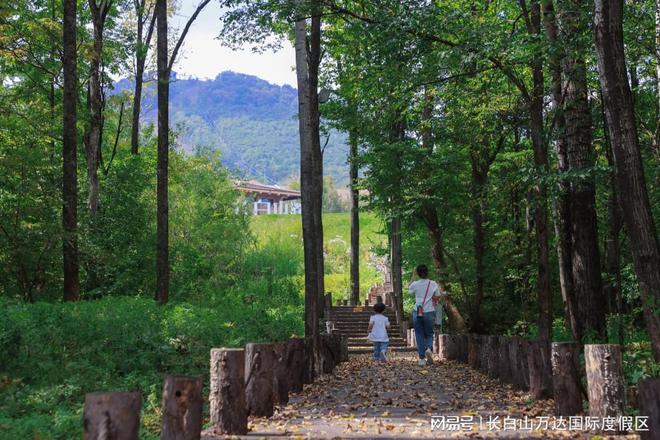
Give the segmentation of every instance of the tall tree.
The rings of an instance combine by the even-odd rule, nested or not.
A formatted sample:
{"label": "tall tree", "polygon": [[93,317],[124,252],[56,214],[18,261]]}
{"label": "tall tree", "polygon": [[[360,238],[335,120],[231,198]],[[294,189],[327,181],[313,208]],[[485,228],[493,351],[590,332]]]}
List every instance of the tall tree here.
{"label": "tall tree", "polygon": [[360,268],[359,257],[360,253],[359,248],[359,235],[360,231],[359,218],[359,200],[358,177],[359,161],[358,150],[358,139],[354,132],[349,135],[350,153],[349,159],[350,165],[351,212],[351,227],[350,272],[351,304],[358,305],[360,300],[360,291],[359,268]]}
{"label": "tall tree", "polygon": [[99,4],[96,0],[89,0],[89,6],[91,14],[93,29],[93,42],[91,54],[89,83],[88,88],[88,103],[90,115],[88,131],[85,136],[85,148],[89,189],[88,200],[88,207],[91,218],[96,215],[99,204],[99,185],[98,172],[101,154],[103,123],[103,96],[101,72],[101,67],[103,51],[103,36],[107,15],[112,5],[112,0],[101,0]]}
{"label": "tall tree", "polygon": [[[131,132],[131,151],[134,155],[139,153],[139,134],[141,107],[142,92],[145,66],[155,24],[156,15],[152,11],[152,3],[145,0],[133,0],[136,17],[136,35],[135,58],[135,79],[133,99],[133,114]],[[149,21],[146,37],[144,34],[144,28],[148,19]]]}
{"label": "tall tree", "polygon": [[64,288],[64,301],[72,301],[79,299],[80,294],[79,275],[77,213],[77,113],[77,47],[76,43],[77,27],[77,0],[64,0],[63,33],[63,64],[64,84],[63,107],[63,226],[64,233],[63,248]]}
{"label": "tall tree", "polygon": [[594,27],[594,36],[603,101],[612,150],[625,227],[630,241],[635,270],[639,284],[647,329],[650,336],[655,359],[660,362],[660,316],[657,312],[660,308],[660,245],[652,215],[639,145],[632,95],[627,75],[623,37],[623,0],[595,0]]}
{"label": "tall tree", "polygon": [[319,125],[320,121],[318,91],[319,68],[321,59],[321,25],[320,6],[318,1],[312,0],[307,15],[311,15],[309,30],[306,18],[298,18],[295,23],[295,38],[296,70],[298,90],[299,124],[301,161],[300,165],[302,206],[302,219],[305,277],[305,335],[310,338],[311,343],[308,347],[306,378],[310,382],[318,367],[319,334],[318,325],[320,299],[324,294],[323,233],[321,216],[323,183]]}
{"label": "tall tree", "polygon": [[170,275],[169,258],[169,223],[168,182],[169,144],[169,87],[168,48],[167,0],[156,0],[155,12],[157,21],[157,66],[158,84],[157,88],[158,102],[157,195],[157,243],[156,270],[157,274],[156,285],[156,301],[160,304],[167,304],[169,297],[169,279]]}

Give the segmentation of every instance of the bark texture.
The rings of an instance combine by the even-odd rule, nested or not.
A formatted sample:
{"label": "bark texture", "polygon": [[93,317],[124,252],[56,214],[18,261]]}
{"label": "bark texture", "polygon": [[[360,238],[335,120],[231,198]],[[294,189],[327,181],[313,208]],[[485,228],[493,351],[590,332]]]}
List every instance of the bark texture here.
{"label": "bark texture", "polygon": [[610,140],[612,147],[619,193],[626,196],[620,198],[625,227],[630,241],[635,270],[639,284],[647,330],[651,338],[653,352],[656,361],[660,361],[660,314],[656,313],[660,305],[660,246],[655,225],[652,216],[640,151],[632,95],[627,76],[623,38],[623,0],[595,0],[594,27],[594,41],[596,48],[599,74]]}
{"label": "bark texture", "polygon": [[553,389],[555,398],[555,411],[558,416],[573,416],[582,413],[582,396],[581,392],[579,359],[580,351],[580,344],[575,342],[567,342],[563,343],[553,343],[551,351],[552,359]]}
{"label": "bark texture", "polygon": [[210,420],[214,433],[222,435],[247,435],[247,408],[245,396],[245,349],[211,349],[210,385]]}
{"label": "bark texture", "polygon": [[169,80],[168,55],[167,0],[156,0],[157,34],[157,59],[158,81],[157,91],[158,103],[158,136],[157,159],[157,223],[156,266],[156,290],[155,299],[160,304],[167,304],[169,297],[169,280],[170,276],[169,255],[169,214],[168,191],[169,141]]}
{"label": "bark texture", "polygon": [[289,382],[289,387],[291,392],[300,392],[303,388],[303,378],[305,367],[305,363],[304,359],[305,353],[305,341],[301,338],[291,338],[287,343],[287,353],[286,368],[288,372],[290,381]]}
{"label": "bark texture", "polygon": [[85,397],[83,420],[84,430],[83,439],[88,440],[138,440],[139,436],[141,401],[141,394],[136,392],[117,392],[113,393],[88,393]]}
{"label": "bark texture", "polygon": [[588,389],[589,415],[595,417],[615,417],[624,415],[625,403],[625,393],[621,351],[620,346],[612,344],[586,344],[585,349],[585,361]]}
{"label": "bark texture", "polygon": [[161,435],[161,440],[199,440],[201,436],[203,399],[202,394],[203,383],[201,378],[177,376],[166,376],[163,391],[163,409]]}
{"label": "bark texture", "polygon": [[248,415],[263,417],[269,417],[273,415],[274,399],[274,369],[275,365],[274,350],[273,344],[261,344],[251,343],[246,345],[245,352],[245,389]]}
{"label": "bark texture", "polygon": [[648,431],[639,432],[642,440],[652,440],[660,437],[660,379],[648,379],[642,380],[639,384],[639,406],[640,416],[648,416]]}
{"label": "bark texture", "polygon": [[350,144],[350,172],[351,194],[351,255],[350,259],[351,293],[351,301],[352,305],[358,305],[360,301],[359,264],[359,228],[359,191],[357,187],[358,181],[358,141],[355,135],[351,134],[349,138]]}
{"label": "bark texture", "polygon": [[77,59],[76,30],[77,4],[76,0],[64,0],[63,5],[64,10],[63,23],[63,72],[64,80],[63,105],[63,247],[64,301],[77,301],[80,295],[78,245],[77,210],[77,131],[76,127],[77,119]]}

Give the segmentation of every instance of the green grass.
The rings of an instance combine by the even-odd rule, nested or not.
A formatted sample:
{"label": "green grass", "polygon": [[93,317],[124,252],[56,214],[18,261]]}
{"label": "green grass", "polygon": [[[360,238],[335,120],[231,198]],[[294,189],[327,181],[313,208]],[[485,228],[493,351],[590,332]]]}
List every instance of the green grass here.
{"label": "green grass", "polygon": [[[332,293],[333,302],[339,299],[348,299],[350,291],[350,213],[327,213],[323,215],[325,264],[325,287],[326,293]],[[303,258],[301,217],[296,215],[265,215],[254,217],[251,222],[252,231],[257,240],[258,246],[272,246],[275,239],[278,248],[291,247],[298,249],[298,258],[300,263],[299,274],[302,278],[302,258]],[[360,213],[360,284],[361,298],[365,297],[370,287],[377,283],[382,281],[382,276],[376,269],[374,263],[374,253],[381,251],[387,243],[386,236],[381,233],[383,227],[381,220],[371,213]]]}

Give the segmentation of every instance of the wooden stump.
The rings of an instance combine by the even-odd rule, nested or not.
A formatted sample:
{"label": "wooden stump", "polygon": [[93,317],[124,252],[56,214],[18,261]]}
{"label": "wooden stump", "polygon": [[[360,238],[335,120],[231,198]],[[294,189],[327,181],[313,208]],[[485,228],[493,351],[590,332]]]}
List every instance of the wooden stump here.
{"label": "wooden stump", "polygon": [[141,405],[141,394],[137,392],[114,392],[110,393],[89,393],[85,395],[84,412],[84,440],[138,440],[140,423],[139,424]]}
{"label": "wooden stump", "polygon": [[245,349],[245,368],[246,398],[248,415],[267,417],[271,417],[273,413],[274,402],[273,395],[274,369],[275,365],[273,344],[257,343],[248,343]]}
{"label": "wooden stump", "polygon": [[620,346],[613,344],[586,344],[585,349],[585,362],[588,388],[589,408],[589,415],[595,417],[615,417],[624,415],[625,399],[625,391],[622,367],[622,360]]}
{"label": "wooden stump", "polygon": [[247,408],[245,396],[245,349],[211,349],[210,383],[210,420],[215,434],[226,435],[243,435],[247,433]]}
{"label": "wooden stump", "polygon": [[563,342],[561,343],[552,343],[551,352],[551,359],[553,379],[553,390],[556,415],[561,416],[573,416],[582,413],[582,400],[579,369],[580,344],[576,342]]}
{"label": "wooden stump", "polygon": [[489,335],[481,335],[479,338],[480,341],[479,346],[478,362],[480,371],[487,374],[488,370],[489,354]]}
{"label": "wooden stump", "polygon": [[648,417],[648,431],[639,431],[642,440],[651,440],[660,438],[660,379],[646,379],[639,382],[639,393],[638,400],[639,404],[640,416]]}
{"label": "wooden stump", "polygon": [[348,336],[346,335],[341,335],[340,338],[340,353],[339,362],[347,362],[349,359],[349,355]]}
{"label": "wooden stump", "polygon": [[530,389],[530,377],[528,360],[529,346],[529,341],[523,338],[521,338],[519,342],[519,348],[520,352],[519,361],[519,368],[522,373],[521,376],[522,390],[527,391]]}
{"label": "wooden stump", "polygon": [[414,348],[417,348],[417,343],[415,329],[413,328],[411,329],[410,330],[410,346]]}
{"label": "wooden stump", "polygon": [[303,388],[303,379],[305,367],[305,362],[304,358],[305,352],[305,342],[303,338],[290,338],[287,343],[287,355],[286,366],[289,376],[289,390],[292,392],[300,392]]}
{"label": "wooden stump", "polygon": [[540,341],[536,341],[528,343],[528,353],[527,353],[529,373],[529,385],[531,394],[537,399],[546,399],[552,397],[552,371],[548,344]]}
{"label": "wooden stump", "polygon": [[325,334],[321,336],[321,348],[322,370],[323,374],[328,374],[332,373],[335,367],[339,362],[341,347],[341,342],[338,334]]}
{"label": "wooden stump", "polygon": [[455,338],[455,344],[456,348],[455,359],[462,363],[467,363],[468,359],[468,339],[467,334],[461,334],[459,335],[455,335],[454,340]]}
{"label": "wooden stump", "polygon": [[515,336],[507,339],[508,347],[509,365],[511,377],[511,382],[513,386],[519,389],[527,389],[527,380],[528,374],[527,370],[523,368],[523,358],[526,362],[526,353],[522,348],[522,342],[520,337]]}
{"label": "wooden stump", "polygon": [[201,378],[177,376],[166,376],[163,391],[163,410],[161,436],[161,440],[200,440],[202,425],[202,409],[203,405],[202,390],[203,386]]}
{"label": "wooden stump", "polygon": [[289,402],[289,373],[287,370],[287,358],[288,354],[287,343],[279,343],[274,345],[275,368],[274,371],[274,400],[276,404],[285,405]]}
{"label": "wooden stump", "polygon": [[437,350],[438,360],[443,361],[449,360],[448,339],[448,335],[444,334],[438,334],[436,340],[437,338]]}
{"label": "wooden stump", "polygon": [[487,367],[485,372],[492,378],[498,378],[499,374],[499,351],[499,340],[498,336],[490,335],[486,337],[487,351]]}
{"label": "wooden stump", "polygon": [[513,374],[510,362],[509,351],[509,338],[505,336],[498,336],[498,376],[501,382],[511,384],[513,381]]}
{"label": "wooden stump", "polygon": [[469,334],[467,337],[467,362],[470,367],[475,369],[479,369],[479,364],[480,336],[475,334]]}

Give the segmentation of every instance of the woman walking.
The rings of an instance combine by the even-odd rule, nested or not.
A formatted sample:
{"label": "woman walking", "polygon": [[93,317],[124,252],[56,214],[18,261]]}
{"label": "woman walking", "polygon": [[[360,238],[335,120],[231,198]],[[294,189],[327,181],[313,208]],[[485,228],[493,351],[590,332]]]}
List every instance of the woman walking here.
{"label": "woman walking", "polygon": [[413,273],[413,277],[409,286],[410,293],[415,296],[415,306],[412,316],[419,358],[419,366],[424,366],[433,362],[432,350],[433,344],[433,327],[435,323],[435,305],[441,294],[438,284],[434,281],[428,279],[428,269],[426,265],[418,265]]}

